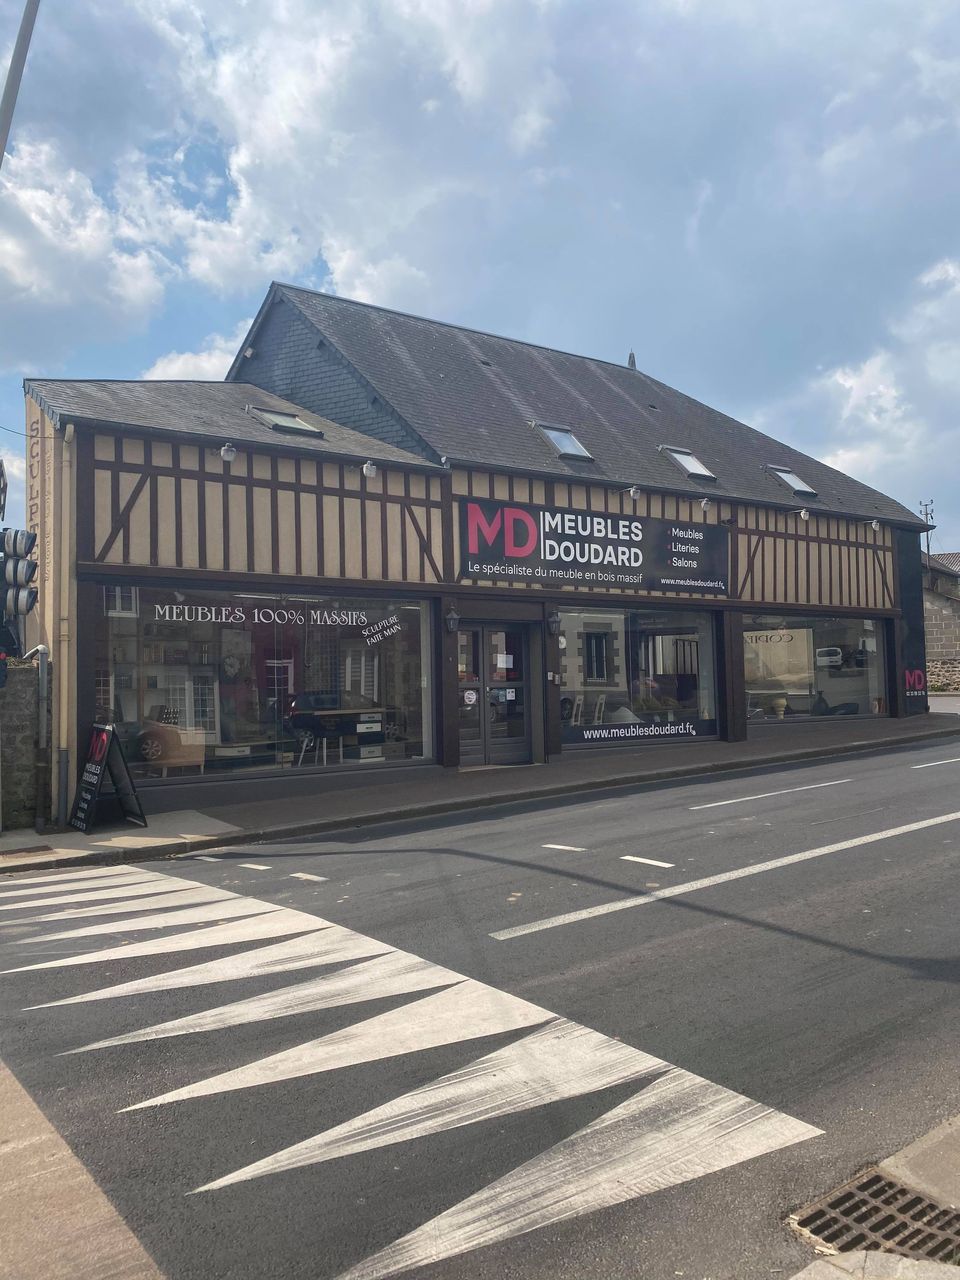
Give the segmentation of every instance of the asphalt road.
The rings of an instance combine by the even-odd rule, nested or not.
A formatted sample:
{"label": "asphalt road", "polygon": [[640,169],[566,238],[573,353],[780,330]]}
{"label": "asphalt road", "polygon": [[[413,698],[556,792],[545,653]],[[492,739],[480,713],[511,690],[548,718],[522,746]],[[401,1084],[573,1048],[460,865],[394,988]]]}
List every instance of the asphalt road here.
{"label": "asphalt road", "polygon": [[119,869],[2,878],[0,882],[0,968],[0,1020],[4,1059],[171,1280],[264,1277],[369,1280],[406,1270],[418,1280],[759,1278],[798,1272],[812,1257],[782,1226],[787,1213],[960,1111],[960,952],[956,909],[960,839],[960,738],[898,751],[479,814]]}

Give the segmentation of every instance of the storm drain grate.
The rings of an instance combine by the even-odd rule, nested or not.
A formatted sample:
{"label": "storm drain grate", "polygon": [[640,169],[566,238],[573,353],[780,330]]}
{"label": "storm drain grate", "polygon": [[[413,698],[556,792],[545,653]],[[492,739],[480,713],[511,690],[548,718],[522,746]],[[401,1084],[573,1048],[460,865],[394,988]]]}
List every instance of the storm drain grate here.
{"label": "storm drain grate", "polygon": [[788,1221],[797,1232],[824,1252],[883,1251],[910,1257],[917,1257],[960,1266],[960,1211],[940,1206],[901,1184],[886,1177],[874,1168],[791,1216]]}

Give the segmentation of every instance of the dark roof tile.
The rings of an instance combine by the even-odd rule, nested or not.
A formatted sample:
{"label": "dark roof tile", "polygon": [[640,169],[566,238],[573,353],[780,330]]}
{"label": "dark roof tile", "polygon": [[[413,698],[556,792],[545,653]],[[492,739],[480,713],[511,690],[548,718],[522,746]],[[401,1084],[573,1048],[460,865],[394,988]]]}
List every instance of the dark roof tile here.
{"label": "dark roof tile", "polygon": [[[919,527],[919,518],[901,504],[842,473],[628,367],[397,312],[280,283],[273,290],[290,301],[416,431],[437,456],[487,466],[493,458],[504,468],[649,486],[653,488],[887,519]],[[595,461],[559,458],[531,421],[541,421],[571,427]],[[717,476],[716,483],[683,479],[670,459],[657,451],[661,444],[690,448]],[[797,498],[763,467],[767,464],[793,468],[817,490],[817,498]]]}

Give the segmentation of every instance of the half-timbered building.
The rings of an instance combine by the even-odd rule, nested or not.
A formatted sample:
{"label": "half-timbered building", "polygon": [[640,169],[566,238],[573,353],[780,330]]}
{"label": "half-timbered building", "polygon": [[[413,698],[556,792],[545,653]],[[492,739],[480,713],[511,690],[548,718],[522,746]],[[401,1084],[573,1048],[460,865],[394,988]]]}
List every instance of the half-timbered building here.
{"label": "half-timbered building", "polygon": [[903,715],[926,710],[919,519],[895,500],[652,379],[634,367],[578,356],[283,285],[273,286],[224,383],[26,380],[30,523],[40,536],[38,633],[54,659],[54,809],[63,816],[90,723],[114,722],[143,787],[215,777],[279,782],[312,770],[548,762],[564,750],[650,748],[693,737],[744,738],[756,720],[788,727],[810,717]]}

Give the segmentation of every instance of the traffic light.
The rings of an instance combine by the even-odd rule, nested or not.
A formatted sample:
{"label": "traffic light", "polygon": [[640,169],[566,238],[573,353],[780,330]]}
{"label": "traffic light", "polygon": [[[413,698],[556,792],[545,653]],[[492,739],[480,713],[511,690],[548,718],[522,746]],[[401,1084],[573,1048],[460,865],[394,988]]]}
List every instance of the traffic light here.
{"label": "traffic light", "polygon": [[30,585],[37,571],[37,562],[28,558],[36,543],[36,533],[21,529],[4,528],[0,545],[0,614],[8,618],[28,615],[38,602],[38,591]]}

